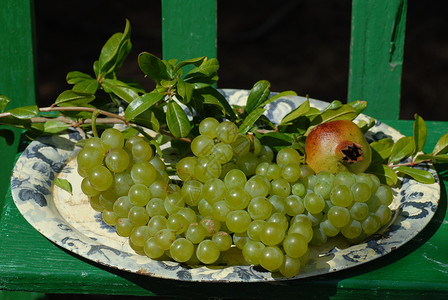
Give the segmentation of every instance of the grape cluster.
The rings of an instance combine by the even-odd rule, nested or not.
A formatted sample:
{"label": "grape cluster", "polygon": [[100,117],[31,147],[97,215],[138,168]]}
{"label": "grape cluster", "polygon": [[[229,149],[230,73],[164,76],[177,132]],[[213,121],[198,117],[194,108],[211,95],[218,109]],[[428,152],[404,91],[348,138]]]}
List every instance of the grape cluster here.
{"label": "grape cluster", "polygon": [[285,278],[297,275],[310,256],[309,245],[322,245],[330,237],[341,235],[354,243],[374,233],[392,217],[389,205],[393,199],[391,188],[381,184],[376,176],[367,174],[340,173],[335,175],[329,172],[315,173],[305,164],[298,150],[288,147],[282,149],[275,155],[270,147],[261,144],[254,135],[238,133],[236,124],[207,117],[199,125],[199,135],[191,141],[192,156],[182,158],[176,165],[176,174],[181,181],[181,185],[173,184],[166,171],[166,166],[143,137],[135,136],[125,140],[121,132],[115,129],[106,129],[100,137],[89,138],[78,155],[78,172],[83,178],[81,189],[89,197],[92,208],[102,213],[103,221],[115,227],[118,235],[129,238],[129,243],[135,251],[152,259],[169,259],[190,264],[212,264],[218,261],[222,253],[232,248],[239,248],[247,264],[258,265],[271,272],[280,272]]}

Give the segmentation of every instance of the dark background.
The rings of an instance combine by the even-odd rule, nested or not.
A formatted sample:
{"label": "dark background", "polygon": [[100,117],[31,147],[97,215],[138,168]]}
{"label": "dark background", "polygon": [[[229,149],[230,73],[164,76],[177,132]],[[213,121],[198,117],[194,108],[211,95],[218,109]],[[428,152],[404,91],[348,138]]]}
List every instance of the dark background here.
{"label": "dark background", "polygon": [[[220,63],[219,87],[249,89],[259,80],[264,79],[270,82],[272,91],[294,90],[299,94],[326,101],[339,100],[345,102],[347,96],[351,6],[351,0],[274,0],[264,1],[248,0],[244,1],[222,0],[218,2],[218,59]],[[63,90],[71,87],[64,82],[67,72],[77,70],[92,74],[92,62],[97,59],[102,46],[111,35],[124,29],[125,19],[129,19],[131,24],[133,49],[122,70],[120,77],[138,79],[148,90],[153,84],[144,79],[136,61],[138,53],[147,51],[161,57],[161,9],[159,0],[109,1],[63,1],[41,0],[35,2],[39,89],[39,105],[51,104]],[[448,121],[448,75],[446,71],[448,66],[448,24],[447,11],[448,5],[446,1],[432,1],[408,0],[408,7],[402,87],[400,119],[412,119],[415,112],[427,120]]]}

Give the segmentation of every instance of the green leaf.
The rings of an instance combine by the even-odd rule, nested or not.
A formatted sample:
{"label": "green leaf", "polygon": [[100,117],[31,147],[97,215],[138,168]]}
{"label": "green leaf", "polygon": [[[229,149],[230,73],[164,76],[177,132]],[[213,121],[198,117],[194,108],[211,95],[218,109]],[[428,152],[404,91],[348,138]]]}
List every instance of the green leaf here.
{"label": "green leaf", "polygon": [[149,109],[148,109],[133,119],[134,123],[145,127],[154,130],[155,132],[159,132],[160,128],[160,123],[156,116],[154,112]]}
{"label": "green leaf", "polygon": [[180,105],[173,100],[168,102],[166,113],[166,119],[168,127],[172,134],[177,138],[186,137],[191,129],[191,125],[188,119],[187,115]]}
{"label": "green leaf", "polygon": [[393,139],[389,138],[386,138],[370,143],[370,145],[372,152],[372,161],[375,162],[383,162],[387,160],[391,154],[394,143]]}
{"label": "green leaf", "polygon": [[80,81],[91,80],[96,80],[91,76],[85,73],[78,71],[71,71],[73,72],[69,72],[66,77],[66,80],[68,84],[76,84],[80,82]]}
{"label": "green leaf", "polygon": [[276,94],[270,98],[265,101],[262,105],[264,106],[273,102],[279,99],[284,97],[297,96],[297,93],[293,91],[283,91],[283,92]]}
{"label": "green leaf", "polygon": [[189,83],[188,83],[181,79],[179,79],[177,87],[178,90],[177,90],[179,94],[183,100],[184,105],[185,104],[189,103],[192,98],[193,94],[194,86]]}
{"label": "green leaf", "polygon": [[445,133],[438,141],[435,146],[432,152],[433,155],[444,154],[448,152],[448,133]]}
{"label": "green leaf", "polygon": [[44,132],[49,133],[57,133],[65,130],[69,128],[70,126],[69,124],[56,120],[50,120],[44,123],[44,129],[43,127]]}
{"label": "green leaf", "polygon": [[382,183],[391,186],[395,185],[397,183],[398,179],[396,172],[391,168],[385,165],[381,164],[371,164],[367,170],[366,173],[374,174],[375,175],[379,178]]}
{"label": "green leaf", "polygon": [[260,117],[265,111],[265,109],[263,108],[258,108],[254,110],[246,117],[245,118],[243,122],[239,127],[239,133],[241,133],[246,134],[250,129],[253,125]]}
{"label": "green leaf", "polygon": [[35,117],[39,113],[39,109],[38,106],[34,105],[30,106],[28,106],[15,108],[8,111],[9,112],[10,112],[13,117],[20,119],[29,119]]}
{"label": "green leaf", "polygon": [[439,154],[435,155],[419,154],[421,155],[417,155],[417,156],[414,160],[414,162],[418,163],[419,162],[429,160],[434,163],[448,163],[448,154]]}
{"label": "green leaf", "polygon": [[415,114],[415,121],[413,125],[413,129],[414,147],[413,155],[417,154],[418,152],[422,151],[426,141],[427,135],[427,129],[426,125],[424,121],[419,115]]}
{"label": "green leaf", "polygon": [[138,57],[138,63],[140,68],[146,76],[157,82],[163,79],[169,80],[171,79],[167,71],[167,68],[164,62],[159,58],[152,54],[146,52],[142,52]]}
{"label": "green leaf", "polygon": [[389,157],[389,164],[393,164],[397,163],[401,161],[413,153],[414,149],[414,138],[412,137],[403,137],[398,140],[395,143],[392,148],[391,153]]}
{"label": "green leaf", "polygon": [[431,173],[425,170],[414,168],[406,166],[400,166],[394,169],[399,172],[407,175],[412,177],[414,179],[419,182],[427,184],[431,184],[435,182],[435,178],[433,177]]}
{"label": "green leaf", "polygon": [[63,92],[56,98],[55,104],[60,105],[64,103],[73,103],[75,106],[80,105],[88,104],[89,103],[95,99],[95,95],[94,95],[90,93],[79,92],[71,90],[67,90]]}
{"label": "green leaf", "polygon": [[245,110],[247,113],[251,113],[254,110],[262,105],[268,98],[270,94],[269,87],[270,89],[270,84],[269,82],[265,80],[261,80],[254,84],[249,94],[246,105]]}
{"label": "green leaf", "polygon": [[135,99],[139,97],[138,93],[134,91],[134,88],[119,80],[111,79],[105,79],[102,81],[102,85],[104,89],[107,93],[112,93],[125,101],[129,103],[133,102]]}
{"label": "green leaf", "polygon": [[355,110],[351,105],[345,104],[335,109],[331,109],[325,110],[320,114],[316,115],[312,120],[310,125],[305,134],[306,135],[308,135],[311,130],[316,126],[322,123],[327,122],[338,120],[352,120],[356,118],[357,114]]}
{"label": "green leaf", "polygon": [[0,95],[0,112],[3,113],[5,111],[6,107],[11,100],[7,97],[4,95]]}
{"label": "green leaf", "polygon": [[99,85],[98,81],[95,79],[82,79],[84,80],[80,80],[73,86],[72,90],[76,92],[80,92],[84,93],[95,94],[98,89]]}
{"label": "green leaf", "polygon": [[370,129],[375,126],[375,119],[371,118],[370,117],[368,122],[367,122],[364,120],[362,120],[357,124],[359,128],[360,128],[364,135],[369,129]]}
{"label": "green leaf", "polygon": [[290,146],[294,142],[294,138],[291,134],[276,132],[270,132],[265,134],[264,134],[259,138],[262,145],[268,145],[277,151],[286,146]]}
{"label": "green leaf", "polygon": [[152,106],[159,101],[163,99],[164,95],[154,91],[143,95],[137,98],[129,104],[125,111],[125,119],[127,122],[134,119],[141,114],[147,110]]}
{"label": "green leaf", "polygon": [[217,59],[216,58],[213,58],[209,59],[204,59],[201,64],[197,67],[188,72],[185,77],[185,81],[189,81],[191,78],[199,76],[200,77],[209,77],[214,76],[217,72],[219,68],[219,63]]}
{"label": "green leaf", "polygon": [[280,123],[280,125],[283,125],[287,123],[292,122],[301,116],[302,116],[307,113],[310,109],[310,104],[308,99],[304,102],[298,107],[283,117]]}
{"label": "green leaf", "polygon": [[215,104],[220,106],[225,110],[225,114],[227,115],[230,120],[234,120],[237,118],[232,108],[225,97],[217,90],[215,88],[211,87],[207,87],[197,91],[198,95],[198,97],[202,97],[204,99],[204,103]]}
{"label": "green leaf", "polygon": [[56,178],[54,180],[54,184],[59,187],[68,192],[71,194],[72,194],[72,186],[70,182],[66,179]]}
{"label": "green leaf", "polygon": [[327,105],[323,111],[324,112],[330,110],[335,110],[341,108],[343,105],[341,101],[337,100],[333,100],[330,104]]}
{"label": "green leaf", "polygon": [[7,145],[10,146],[13,144],[14,140],[14,132],[12,130],[6,129],[0,129],[0,137],[4,139]]}
{"label": "green leaf", "polygon": [[353,107],[357,115],[358,115],[363,112],[366,109],[367,105],[367,101],[357,100],[352,102],[346,103],[349,105]]}
{"label": "green leaf", "polygon": [[177,63],[174,69],[174,72],[176,72],[180,69],[188,65],[193,65],[197,67],[201,65],[206,58],[205,56],[201,56],[203,57],[199,57],[190,59]]}

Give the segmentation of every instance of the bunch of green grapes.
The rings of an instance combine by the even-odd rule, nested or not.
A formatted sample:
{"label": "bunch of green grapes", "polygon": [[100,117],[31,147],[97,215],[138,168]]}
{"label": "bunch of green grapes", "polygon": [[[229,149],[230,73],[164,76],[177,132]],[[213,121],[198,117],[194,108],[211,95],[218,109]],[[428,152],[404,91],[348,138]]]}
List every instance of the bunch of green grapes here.
{"label": "bunch of green grapes", "polygon": [[169,259],[190,264],[212,264],[218,262],[223,253],[231,248],[239,248],[247,264],[258,265],[271,272],[279,272],[286,277],[292,277],[298,274],[302,265],[306,264],[310,257],[309,245],[322,245],[330,237],[341,235],[354,243],[372,234],[389,221],[391,213],[388,206],[392,201],[392,193],[389,187],[381,185],[375,175],[342,173],[336,175],[326,172],[316,174],[306,165],[298,151],[289,147],[281,149],[274,158],[274,151],[250,134],[240,134],[236,125],[228,121],[220,122],[213,118],[206,118],[199,125],[199,135],[191,141],[192,156],[183,158],[176,164],[176,174],[183,184],[177,186],[170,181],[163,161],[155,155],[151,147],[143,138],[136,136],[125,140],[118,130],[108,129],[98,138],[89,138],[78,156],[78,170],[83,179],[81,187],[95,210],[100,211],[105,222],[115,227],[118,235],[129,238],[130,245],[138,253],[153,259]]}

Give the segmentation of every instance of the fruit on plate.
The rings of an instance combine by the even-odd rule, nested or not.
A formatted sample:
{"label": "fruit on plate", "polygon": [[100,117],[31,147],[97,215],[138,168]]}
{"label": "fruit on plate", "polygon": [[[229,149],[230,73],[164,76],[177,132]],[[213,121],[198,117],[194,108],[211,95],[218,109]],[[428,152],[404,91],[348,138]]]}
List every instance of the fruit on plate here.
{"label": "fruit on plate", "polygon": [[349,120],[338,120],[322,123],[313,128],[307,137],[305,143],[306,163],[317,173],[321,171],[329,171],[333,173],[338,173],[342,171],[349,171],[356,174],[364,172],[370,165],[372,156],[370,146],[366,140],[362,131],[355,123]]}

